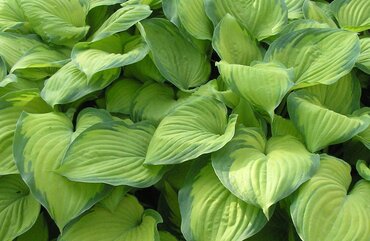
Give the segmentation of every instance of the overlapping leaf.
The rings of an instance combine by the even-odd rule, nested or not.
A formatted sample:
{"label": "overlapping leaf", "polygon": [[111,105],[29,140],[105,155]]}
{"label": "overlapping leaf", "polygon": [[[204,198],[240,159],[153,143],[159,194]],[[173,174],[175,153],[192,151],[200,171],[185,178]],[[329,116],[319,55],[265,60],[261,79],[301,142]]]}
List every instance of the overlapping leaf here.
{"label": "overlapping leaf", "polygon": [[351,31],[360,32],[370,29],[370,17],[369,13],[370,9],[370,2],[366,0],[334,0],[331,4],[331,8],[341,28],[346,29]]}
{"label": "overlapping leaf", "polygon": [[366,241],[370,239],[370,207],[367,202],[370,198],[370,182],[363,180],[358,181],[349,191],[349,187],[351,183],[350,166],[345,162],[332,156],[322,155],[321,160],[320,168],[313,178],[301,186],[293,196],[290,208],[290,212],[297,231],[302,240],[309,241],[314,241],[318,240],[327,241],[334,240],[351,241],[355,240],[362,241]]}
{"label": "overlapping leaf", "polygon": [[49,240],[49,236],[48,229],[47,221],[43,213],[40,213],[39,216],[34,224],[28,231],[17,237],[18,238],[14,241],[29,241],[33,240],[42,241],[47,241]]}
{"label": "overlapping leaf", "polygon": [[145,163],[157,165],[162,164],[175,164],[184,162],[195,158],[203,154],[210,153],[219,149],[223,146],[233,137],[237,115],[231,115],[227,119],[225,105],[218,101],[212,98],[199,96],[189,98],[171,112],[162,120],[157,128],[149,145],[146,158]]}
{"label": "overlapping leaf", "polygon": [[20,4],[21,0],[15,0],[11,1],[5,0],[1,0],[0,3],[0,31],[4,32],[9,31],[18,31],[26,33],[30,30],[30,27],[23,10]]}
{"label": "overlapping leaf", "polygon": [[62,241],[99,240],[100,241],[123,240],[138,241],[159,241],[159,236],[157,228],[158,223],[162,222],[161,216],[153,210],[144,210],[136,198],[130,195],[123,198],[117,207],[113,212],[105,208],[98,206],[93,207],[91,211],[80,218],[75,222],[66,228],[65,232],[63,234],[58,240]]}
{"label": "overlapping leaf", "polygon": [[363,71],[368,74],[370,74],[370,38],[362,38],[361,40],[360,38],[361,52],[361,53],[358,59],[357,58],[356,67],[357,67]]}
{"label": "overlapping leaf", "polygon": [[221,183],[215,174],[210,163],[199,160],[189,173],[188,178],[184,186],[179,193],[179,200],[182,219],[181,229],[186,240],[191,241],[202,241],[215,240],[234,241],[243,240],[257,233],[265,224],[267,220],[263,214],[262,210],[239,199],[227,190]]}
{"label": "overlapping leaf", "polygon": [[252,128],[247,128],[240,126],[237,130],[235,137],[223,148],[212,155],[212,164],[217,175],[225,187],[229,189],[234,195],[251,204],[261,207],[268,218],[272,216],[272,205],[291,194],[303,183],[312,177],[319,165],[320,156],[309,153],[301,142],[294,137],[288,136],[273,137],[268,140],[257,130]]}

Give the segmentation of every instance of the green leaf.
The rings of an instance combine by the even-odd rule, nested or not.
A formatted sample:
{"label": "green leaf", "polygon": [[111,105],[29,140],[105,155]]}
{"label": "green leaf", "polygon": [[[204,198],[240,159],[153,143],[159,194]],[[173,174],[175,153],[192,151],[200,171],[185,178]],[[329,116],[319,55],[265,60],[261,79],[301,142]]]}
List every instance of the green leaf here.
{"label": "green leaf", "polygon": [[47,222],[43,213],[40,213],[40,214],[35,223],[29,230],[18,237],[17,238],[15,241],[48,241],[49,239],[48,229]]}
{"label": "green leaf", "polygon": [[212,43],[213,49],[217,52],[221,59],[231,64],[250,65],[252,61],[258,60],[262,60],[262,54],[260,50],[256,40],[252,37],[244,27],[240,26],[236,19],[232,16],[230,14],[226,14],[218,24],[215,29],[213,36]]}
{"label": "green leaf", "polygon": [[138,90],[142,87],[142,83],[133,79],[119,79],[109,86],[107,90],[105,95],[106,99],[106,108],[109,112],[113,112],[125,114],[130,114],[131,106],[134,99]]}
{"label": "green leaf", "polygon": [[360,108],[361,88],[359,81],[353,73],[351,73],[344,76],[337,81],[333,84],[329,85],[323,85],[321,84],[309,87],[304,90],[308,91],[311,94],[316,96],[320,102],[322,104],[328,108],[338,113],[346,115],[347,114],[352,114],[356,110]]}
{"label": "green leaf", "polygon": [[51,108],[41,99],[37,90],[33,89],[34,90],[22,90],[11,92],[1,97],[0,98],[0,167],[0,175],[14,174],[18,173],[14,160],[13,155],[13,143],[16,126],[17,121],[22,111],[26,111],[32,113],[43,113],[50,112]]}
{"label": "green leaf", "polygon": [[299,140],[303,142],[303,138],[299,131],[298,130],[294,125],[294,124],[290,119],[286,119],[280,116],[276,115],[275,116],[272,123],[271,124],[271,128],[272,136],[283,136],[290,135],[295,137]]}
{"label": "green leaf", "polygon": [[[322,84],[331,84],[335,82],[341,77],[350,72],[354,65],[360,53],[360,46],[358,37],[355,33],[334,29],[318,29],[310,28],[288,33],[282,36],[272,43],[265,56],[265,61],[275,61],[280,62],[289,68],[294,67],[295,78],[294,81],[297,85],[293,88],[300,88],[321,83]],[[337,61],[327,61],[334,58]],[[342,43],[339,46],[338,42]]]}
{"label": "green leaf", "polygon": [[267,132],[267,124],[265,120],[259,113],[255,111],[253,107],[248,101],[244,99],[240,99],[238,105],[234,108],[232,113],[237,114],[238,116],[237,124],[241,124],[245,126],[246,127],[254,127],[258,128],[265,133]]}
{"label": "green leaf", "polygon": [[207,40],[211,40],[213,31],[213,27],[212,23],[207,16],[205,10],[204,0],[176,0],[177,8],[177,13],[182,25],[186,30],[188,32],[197,39]]}
{"label": "green leaf", "polygon": [[98,42],[82,42],[75,45],[72,51],[71,58],[78,68],[85,74],[88,79],[92,79],[95,74],[105,70],[117,68],[137,62],[144,58],[147,54],[149,50],[145,42],[138,36],[133,37],[132,40],[127,43],[122,53],[120,39],[117,35],[112,37],[106,38]]}
{"label": "green leaf", "polygon": [[111,193],[99,202],[98,206],[99,205],[111,211],[112,212],[114,212],[119,205],[121,201],[130,190],[132,188],[128,186],[118,186],[113,188]]}
{"label": "green leaf", "polygon": [[330,16],[319,6],[323,4],[324,3],[311,1],[309,0],[305,0],[303,6],[303,10],[304,16],[306,19],[310,19],[318,21],[316,22],[324,23],[328,24],[331,28],[337,28],[337,26],[336,24]]}
{"label": "green leaf", "polygon": [[166,81],[164,77],[161,74],[153,62],[151,57],[148,54],[145,58],[138,62],[130,65],[125,66],[124,70],[125,72],[125,76],[137,79],[141,81],[155,81],[161,83],[165,82]]}
{"label": "green leaf", "polygon": [[172,87],[164,84],[155,83],[151,83],[143,86],[137,93],[135,97],[132,102],[131,109],[131,117],[133,121],[150,120],[156,123],[158,123],[178,104],[176,94]]}
{"label": "green leaf", "polygon": [[[358,140],[363,143],[366,147],[366,148],[370,150],[370,124],[366,129],[358,134],[357,135],[354,139]],[[370,108],[368,107],[364,107],[362,108],[357,110],[352,114],[359,115],[368,115],[370,118]]]}
{"label": "green leaf", "polygon": [[14,74],[10,74],[4,77],[4,79],[0,80],[0,96],[3,96],[10,93],[10,92],[22,90],[26,90],[33,89],[37,91],[38,92],[40,87],[38,82],[30,81],[25,79],[19,78],[15,75]]}
{"label": "green leaf", "polygon": [[0,32],[0,57],[1,55],[9,68],[9,69],[27,52],[34,47],[38,46],[43,45],[38,39],[35,35],[23,35],[12,33],[8,33]]}
{"label": "green leaf", "polygon": [[357,32],[361,32],[370,29],[370,17],[369,13],[370,9],[370,2],[367,0],[335,0],[330,4],[333,12],[341,28],[348,30]]}
{"label": "green leaf", "polygon": [[7,68],[6,63],[2,56],[0,56],[0,84],[7,75]]}
{"label": "green leaf", "polygon": [[350,116],[343,115],[332,110],[327,107],[315,96],[304,90],[301,90],[290,94],[287,101],[288,105],[288,110],[290,117],[299,131],[300,131],[304,138],[307,148],[312,152],[316,152],[329,145],[341,143],[348,140],[364,130],[370,125],[370,116],[365,114],[362,115]]}
{"label": "green leaf", "polygon": [[23,10],[20,5],[21,0],[14,0],[10,1],[6,0],[0,0],[0,31],[2,32],[13,31],[18,31],[24,33],[25,33],[29,32],[30,28],[29,24],[26,18]]}
{"label": "green leaf", "polygon": [[45,46],[41,45],[35,47],[31,49],[22,56],[15,64],[11,69],[10,72],[16,75],[21,78],[36,80],[43,79],[52,75],[65,64],[69,61],[69,53],[65,53],[66,51],[56,49],[54,50]]}
{"label": "green leaf", "polygon": [[12,240],[26,231],[31,228],[34,223],[35,223],[40,211],[40,205],[33,197],[30,193],[28,188],[19,175],[7,175],[5,176],[0,176],[0,239],[5,241]]}
{"label": "green leaf", "polygon": [[366,165],[368,164],[363,160],[358,160],[356,164],[356,167],[357,171],[362,178],[368,181],[370,181],[370,165]]}
{"label": "green leaf", "polygon": [[165,170],[162,166],[143,166],[148,146],[154,132],[156,128],[149,122],[142,122],[130,125],[127,124],[123,121],[114,121],[116,122],[99,123],[87,129],[78,136],[71,144],[66,152],[61,166],[57,172],[71,180],[80,182],[97,183],[106,183],[112,185],[125,185],[142,188],[151,186],[160,180]]}
{"label": "green leaf", "polygon": [[291,19],[299,19],[303,17],[303,13],[302,10],[303,4],[305,0],[285,0],[286,5],[288,10],[288,18]]}
{"label": "green leaf", "polygon": [[88,0],[71,0],[67,1],[59,0],[40,0],[36,1],[32,0],[21,0],[21,6],[25,13],[28,20],[36,33],[43,38],[44,41],[54,44],[61,45],[71,46],[75,43],[83,38],[87,34],[89,27],[85,23],[85,19],[88,12],[88,6],[89,8]]}
{"label": "green leaf", "polygon": [[178,241],[178,239],[170,233],[165,231],[159,231],[160,240],[163,241]]}
{"label": "green leaf", "polygon": [[364,241],[370,240],[370,209],[369,205],[370,195],[370,182],[362,180],[357,182],[351,190],[348,190],[351,183],[350,165],[339,159],[326,155],[322,155],[320,167],[317,173],[307,183],[303,184],[293,196],[290,211],[294,224],[299,235],[304,241],[330,240],[353,241],[353,240]]}
{"label": "green leaf", "polygon": [[[287,69],[284,67],[274,63],[258,63],[252,66],[246,66],[226,63],[222,61],[217,64],[222,78],[233,91],[250,102],[256,108],[268,114],[268,115],[272,120],[274,115],[274,110],[280,103],[286,94],[294,84],[292,81],[294,75],[292,69]],[[258,88],[255,87],[258,83]]]}
{"label": "green leaf", "polygon": [[89,10],[90,10],[96,7],[101,6],[108,5],[112,5],[122,3],[126,0],[89,0]]}
{"label": "green leaf", "polygon": [[59,239],[61,241],[70,241],[93,240],[106,241],[119,240],[142,241],[159,241],[159,235],[156,227],[158,223],[162,222],[161,216],[155,211],[149,209],[145,211],[134,196],[128,195],[122,199],[122,200],[113,213],[109,210],[98,206],[93,207],[91,211],[82,216],[75,222],[67,227],[63,234]]}
{"label": "green leaf", "polygon": [[288,11],[285,2],[282,0],[250,0],[244,1],[222,0],[205,0],[206,12],[208,16],[212,21],[214,25],[218,24],[224,16],[228,13],[235,17],[243,26],[250,31],[252,35],[260,41],[261,40],[278,33],[281,31],[283,26],[287,23],[288,17]]}
{"label": "green leaf", "polygon": [[360,38],[361,51],[360,55],[357,60],[356,65],[357,68],[368,74],[370,74],[370,38],[362,38],[361,40]]}
{"label": "green leaf", "polygon": [[152,12],[149,7],[150,6],[144,5],[130,5],[121,8],[113,13],[102,25],[90,38],[91,41],[97,41],[103,39],[112,35],[116,33],[122,32],[128,29],[134,25],[138,22],[148,17]]}
{"label": "green leaf", "polygon": [[89,184],[72,182],[57,173],[56,170],[60,167],[63,156],[71,141],[82,131],[89,126],[107,119],[100,111],[93,109],[87,109],[80,113],[75,133],[71,120],[65,115],[61,113],[31,114],[23,112],[18,122],[14,140],[14,157],[19,171],[35,197],[47,210],[56,223],[60,230],[70,221],[78,216],[97,202],[104,197],[108,188],[102,184]]}
{"label": "green leaf", "polygon": [[186,183],[179,193],[179,200],[182,219],[181,229],[184,236],[187,241],[196,241],[225,240],[232,241],[243,240],[255,234],[265,225],[267,221],[263,214],[262,210],[239,199],[227,190],[221,183],[215,174],[209,162],[199,160],[193,167],[188,176]]}
{"label": "green leaf", "polygon": [[45,81],[44,87],[41,93],[42,98],[49,104],[52,106],[59,104],[64,104],[72,102],[77,100],[95,91],[100,90],[104,88],[110,84],[113,80],[117,78],[120,73],[120,69],[112,69],[103,71],[96,74],[90,79],[87,78],[86,74],[81,71],[73,62],[70,62],[65,65],[52,76]]}
{"label": "green leaf", "polygon": [[[161,74],[169,81],[177,87],[183,90],[199,86],[206,82],[210,73],[210,64],[205,54],[201,52],[181,34],[177,27],[167,20],[156,18],[142,21],[139,27],[141,34],[148,44],[152,53],[154,62]],[[159,36],[158,33],[162,33]]]}
{"label": "green leaf", "polygon": [[288,136],[273,137],[268,140],[256,129],[252,128],[239,127],[234,138],[220,150],[212,154],[212,164],[218,177],[226,188],[227,188],[235,195],[246,202],[262,208],[264,213],[267,218],[271,217],[274,204],[293,193],[301,184],[310,179],[318,168],[320,159],[318,155],[311,154],[299,140],[292,136]]}
{"label": "green leaf", "polygon": [[227,111],[225,105],[215,99],[207,97],[196,96],[189,98],[171,112],[162,120],[157,128],[149,145],[145,162],[147,164],[155,165],[166,164],[178,164],[196,158],[203,154],[214,152],[222,147],[231,139],[234,134],[234,130],[237,116],[231,114],[227,120]]}

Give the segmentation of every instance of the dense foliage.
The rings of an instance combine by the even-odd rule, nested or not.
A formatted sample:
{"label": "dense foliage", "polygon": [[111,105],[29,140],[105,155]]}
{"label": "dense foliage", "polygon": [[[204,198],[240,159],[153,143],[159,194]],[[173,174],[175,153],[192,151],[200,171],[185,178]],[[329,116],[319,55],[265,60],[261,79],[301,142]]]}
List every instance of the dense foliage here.
{"label": "dense foliage", "polygon": [[370,241],[370,0],[335,0],[331,2],[301,0],[0,0],[0,241],[181,241]]}

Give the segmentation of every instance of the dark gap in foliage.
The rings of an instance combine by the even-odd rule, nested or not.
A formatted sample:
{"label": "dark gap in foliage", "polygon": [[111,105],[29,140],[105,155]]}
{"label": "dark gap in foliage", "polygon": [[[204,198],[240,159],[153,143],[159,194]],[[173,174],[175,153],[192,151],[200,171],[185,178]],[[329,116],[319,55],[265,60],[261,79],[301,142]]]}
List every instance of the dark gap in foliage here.
{"label": "dark gap in foliage", "polygon": [[44,207],[42,207],[41,211],[45,218],[46,222],[48,226],[49,238],[49,240],[51,240],[58,237],[60,233],[58,228],[54,221],[50,216],[47,211]]}
{"label": "dark gap in foliage", "polygon": [[152,186],[150,187],[141,189],[137,189],[135,192],[135,195],[139,201],[145,208],[157,209],[160,193],[154,186]]}
{"label": "dark gap in foliage", "polygon": [[219,75],[218,69],[215,65],[215,63],[221,60],[217,53],[214,50],[211,56],[211,62],[210,60],[211,65],[211,71],[210,78],[208,79],[212,80],[213,79],[217,79],[220,74]]}

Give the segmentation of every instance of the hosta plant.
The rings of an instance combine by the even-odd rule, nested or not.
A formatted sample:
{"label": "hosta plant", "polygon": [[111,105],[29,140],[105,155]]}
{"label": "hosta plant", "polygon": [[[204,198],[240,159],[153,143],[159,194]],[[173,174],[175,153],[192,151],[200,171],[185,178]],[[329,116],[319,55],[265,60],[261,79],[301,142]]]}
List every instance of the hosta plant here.
{"label": "hosta plant", "polygon": [[0,241],[337,241],[370,241],[370,0],[145,0],[0,0]]}

